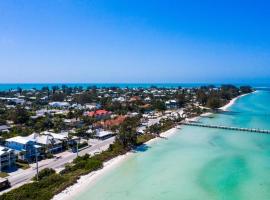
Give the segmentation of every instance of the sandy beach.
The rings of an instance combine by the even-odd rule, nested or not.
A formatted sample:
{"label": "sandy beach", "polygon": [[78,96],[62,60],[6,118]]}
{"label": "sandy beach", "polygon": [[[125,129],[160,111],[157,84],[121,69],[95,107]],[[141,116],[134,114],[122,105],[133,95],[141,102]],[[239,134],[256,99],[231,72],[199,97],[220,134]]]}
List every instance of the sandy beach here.
{"label": "sandy beach", "polygon": [[[79,193],[85,191],[90,185],[95,183],[95,181],[107,172],[111,170],[119,165],[131,156],[135,152],[129,152],[124,155],[118,156],[104,163],[102,169],[92,172],[84,176],[81,176],[75,184],[69,187],[60,193],[56,195],[51,199],[53,200],[72,200]],[[176,128],[173,128],[169,130],[160,134],[161,137],[163,137],[167,138],[175,134],[177,130]],[[154,142],[154,141],[161,140],[161,138],[157,137],[149,141],[144,144],[150,144]]]}
{"label": "sandy beach", "polygon": [[231,107],[236,101],[238,99],[246,95],[246,94],[242,95],[241,95],[237,97],[236,97],[229,101],[229,103],[225,105],[224,106],[219,108],[219,110],[226,111],[230,108],[228,107]]}
{"label": "sandy beach", "polygon": [[[228,110],[238,99],[247,95],[252,94],[250,93],[246,94],[244,94],[234,98],[231,100],[230,101],[230,102],[222,107],[218,108],[223,111],[228,111]],[[251,93],[257,92],[255,91]]]}

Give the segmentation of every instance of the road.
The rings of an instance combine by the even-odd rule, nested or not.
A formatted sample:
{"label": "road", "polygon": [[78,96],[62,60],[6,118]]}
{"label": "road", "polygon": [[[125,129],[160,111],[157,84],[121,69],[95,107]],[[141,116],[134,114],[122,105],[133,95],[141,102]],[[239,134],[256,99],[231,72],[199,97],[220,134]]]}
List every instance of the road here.
{"label": "road", "polygon": [[[43,160],[39,162],[39,170],[41,170],[45,168],[52,168],[56,170],[57,171],[59,171],[64,168],[65,164],[72,162],[76,157],[77,155],[76,153],[68,152],[62,152],[64,153],[57,154],[57,158]],[[32,166],[28,169],[24,170],[19,170],[15,172],[11,173],[9,177],[7,177],[11,184],[11,188],[0,193],[1,194],[8,191],[8,190],[13,189],[22,185],[30,181],[36,174],[36,163],[29,165]],[[82,150],[79,152],[79,156],[82,156],[86,154],[92,154],[106,150],[109,146],[111,144],[115,141],[115,137],[113,137],[102,141],[92,146]]]}

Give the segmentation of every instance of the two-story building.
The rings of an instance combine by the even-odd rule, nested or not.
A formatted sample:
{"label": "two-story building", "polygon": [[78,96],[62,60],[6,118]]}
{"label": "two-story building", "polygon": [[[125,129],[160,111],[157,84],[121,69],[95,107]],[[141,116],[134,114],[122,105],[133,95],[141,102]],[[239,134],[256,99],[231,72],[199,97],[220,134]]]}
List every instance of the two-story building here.
{"label": "two-story building", "polygon": [[41,152],[44,153],[54,154],[55,153],[61,152],[63,148],[62,142],[59,140],[53,137],[50,133],[51,132],[43,132],[42,134],[34,133],[27,137],[30,139],[34,141],[40,146],[41,146]]}
{"label": "two-story building", "polygon": [[3,171],[1,170],[6,169],[10,167],[15,165],[16,158],[15,151],[11,149],[6,147],[0,146],[0,171]]}
{"label": "two-story building", "polygon": [[14,150],[17,155],[19,159],[24,160],[30,162],[34,160],[36,156],[40,156],[40,150],[41,146],[37,144],[35,140],[27,137],[17,136],[16,137],[10,138],[6,140],[6,147],[7,147]]}

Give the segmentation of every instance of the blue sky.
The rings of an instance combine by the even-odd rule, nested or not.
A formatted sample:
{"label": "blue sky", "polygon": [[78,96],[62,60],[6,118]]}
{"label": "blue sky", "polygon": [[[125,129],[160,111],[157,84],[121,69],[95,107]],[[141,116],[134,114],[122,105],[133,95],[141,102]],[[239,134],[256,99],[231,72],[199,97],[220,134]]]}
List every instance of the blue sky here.
{"label": "blue sky", "polygon": [[250,82],[270,82],[270,5],[270,1],[228,0],[224,1],[196,0],[191,1],[171,0],[50,0],[43,1],[36,0],[1,0],[0,5],[0,82],[4,83],[31,82],[108,82],[112,83],[117,82],[160,82],[178,82],[231,82],[235,83]]}

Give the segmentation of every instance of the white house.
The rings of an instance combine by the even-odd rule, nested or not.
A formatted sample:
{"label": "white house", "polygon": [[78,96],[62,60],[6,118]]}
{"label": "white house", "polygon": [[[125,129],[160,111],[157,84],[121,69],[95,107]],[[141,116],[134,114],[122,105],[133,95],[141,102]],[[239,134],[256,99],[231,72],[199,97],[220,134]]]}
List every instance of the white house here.
{"label": "white house", "polygon": [[98,140],[99,139],[103,140],[111,137],[115,134],[114,133],[110,131],[100,130],[101,131],[96,131],[96,134],[95,136]]}
{"label": "white house", "polygon": [[49,105],[53,107],[60,108],[66,108],[70,106],[71,105],[67,102],[50,102]]}
{"label": "white house", "polygon": [[175,100],[168,100],[170,101],[166,101],[165,104],[167,109],[177,109],[177,101]]}
{"label": "white house", "polygon": [[46,154],[47,153],[56,153],[62,151],[63,147],[62,141],[53,137],[48,131],[48,134],[42,134],[34,133],[27,137],[30,139],[33,139],[36,143],[42,147]]}
{"label": "white house", "polygon": [[0,125],[0,133],[3,132],[1,133],[5,132],[9,132],[10,127],[6,125]]}

